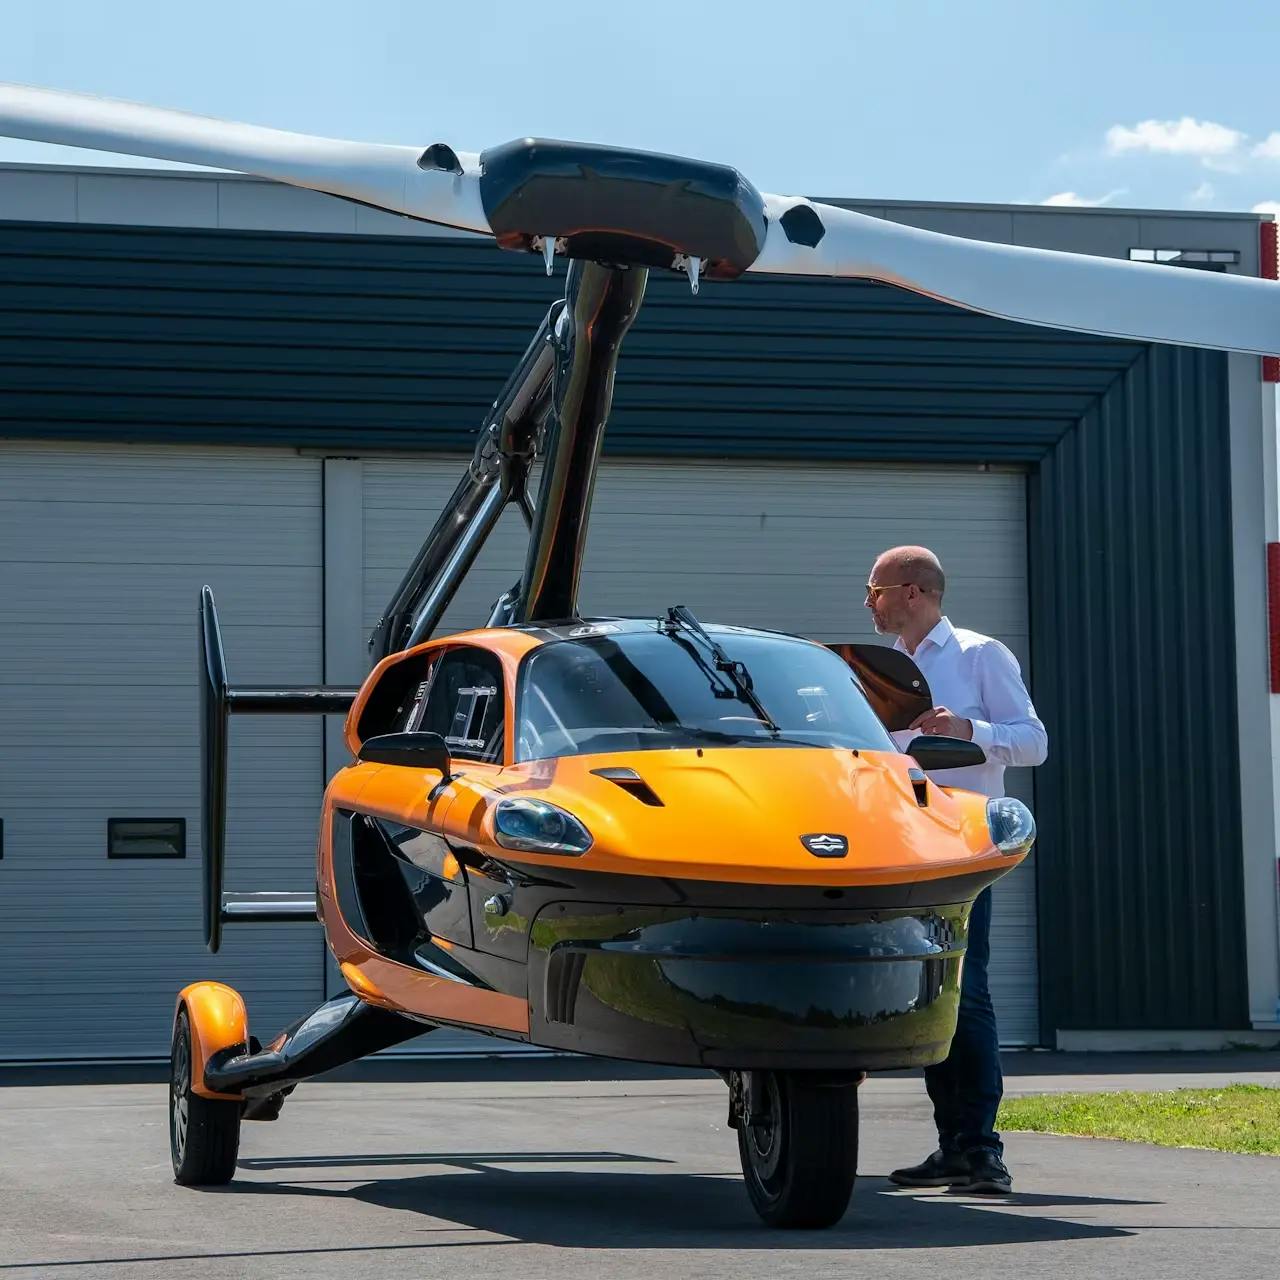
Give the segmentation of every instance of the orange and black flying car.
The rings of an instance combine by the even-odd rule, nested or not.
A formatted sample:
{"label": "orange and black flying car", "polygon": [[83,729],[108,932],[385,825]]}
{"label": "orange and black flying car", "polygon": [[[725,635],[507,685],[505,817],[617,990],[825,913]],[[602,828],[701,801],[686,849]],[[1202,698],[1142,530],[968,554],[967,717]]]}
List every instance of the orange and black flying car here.
{"label": "orange and black flying car", "polygon": [[[681,605],[641,619],[583,617],[577,590],[591,496],[621,343],[642,302],[650,262],[717,221],[726,243],[747,223],[749,193],[691,162],[591,150],[577,161],[533,145],[504,159],[511,213],[544,234],[593,201],[619,216],[644,207],[648,222],[566,241],[571,261],[564,298],[554,303],[485,421],[471,462],[371,637],[373,670],[359,689],[233,687],[228,680],[212,594],[202,594],[205,932],[216,951],[224,923],[318,917],[349,988],[264,1044],[252,1035],[240,995],[217,983],[194,983],[178,995],[173,1040],[170,1143],[178,1182],[217,1183],[233,1177],[241,1121],[272,1119],[298,1081],[445,1025],[559,1050],[706,1068],[724,1076],[750,1198],[762,1217],[775,1225],[828,1225],[844,1212],[856,1174],[857,1086],[867,1071],[942,1060],[954,1031],[969,910],[977,893],[1025,857],[1035,826],[1023,805],[941,788],[926,772],[983,760],[974,744],[931,737],[900,753],[890,736],[930,705],[923,679],[908,658],[879,646],[831,648],[794,636],[703,624]],[[223,878],[228,719],[231,714],[344,711],[352,763],[329,781],[320,817],[316,895],[224,893]],[[444,610],[507,503],[519,506],[530,528],[523,575],[494,605],[485,629],[436,639]],[[535,499],[527,496],[533,464],[543,468]]]}
{"label": "orange and black flying car", "polygon": [[[825,1224],[842,1214],[853,1184],[857,1147],[857,1084],[867,1070],[932,1063],[944,1056],[954,1029],[968,914],[975,895],[1025,856],[1035,831],[1022,805],[938,787],[922,770],[981,759],[973,744],[922,739],[911,756],[897,752],[886,726],[928,701],[910,661],[891,651],[854,647],[843,655],[797,636],[702,624],[678,606],[659,619],[584,619],[490,628],[430,641],[383,658],[353,700],[345,730],[356,763],[336,774],[323,797],[315,900],[211,892],[208,928],[215,943],[223,920],[316,912],[350,989],[262,1047],[250,1038],[242,999],[221,983],[196,983],[179,994],[174,1041],[172,1147],[179,1182],[227,1181],[233,1174],[240,1119],[272,1119],[297,1080],[446,1025],[547,1047],[649,1062],[707,1067],[725,1076],[750,1197],[767,1222]],[[211,596],[202,601],[212,671],[207,708],[215,733],[238,701],[326,697],[326,692],[228,689]],[[221,787],[217,754],[210,791]]]}

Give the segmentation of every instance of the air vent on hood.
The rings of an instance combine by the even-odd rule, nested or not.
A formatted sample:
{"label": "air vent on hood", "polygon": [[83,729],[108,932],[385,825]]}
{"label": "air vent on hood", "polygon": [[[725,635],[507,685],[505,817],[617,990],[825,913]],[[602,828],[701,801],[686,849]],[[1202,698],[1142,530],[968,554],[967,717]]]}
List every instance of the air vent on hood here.
{"label": "air vent on hood", "polygon": [[908,772],[918,807],[928,807],[928,782],[926,774],[918,768],[910,768]]}
{"label": "air vent on hood", "polygon": [[662,801],[652,789],[634,769],[625,767],[603,767],[590,771],[595,775],[607,779],[634,796],[647,806],[664,807]]}

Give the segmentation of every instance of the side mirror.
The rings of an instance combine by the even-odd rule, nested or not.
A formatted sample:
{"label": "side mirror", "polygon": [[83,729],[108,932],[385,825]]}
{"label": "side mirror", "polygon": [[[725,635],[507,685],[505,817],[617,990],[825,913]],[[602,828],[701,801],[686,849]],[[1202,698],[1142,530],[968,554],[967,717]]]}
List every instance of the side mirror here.
{"label": "side mirror", "polygon": [[920,735],[911,740],[906,749],[906,753],[914,758],[919,766],[926,771],[943,770],[980,765],[986,762],[985,751],[973,742],[962,739],[943,736],[930,736]]}
{"label": "side mirror", "polygon": [[431,732],[403,732],[374,736],[361,743],[358,758],[363,762],[387,764],[422,769],[439,770],[446,781],[451,775],[451,758],[447,744],[441,735]]}

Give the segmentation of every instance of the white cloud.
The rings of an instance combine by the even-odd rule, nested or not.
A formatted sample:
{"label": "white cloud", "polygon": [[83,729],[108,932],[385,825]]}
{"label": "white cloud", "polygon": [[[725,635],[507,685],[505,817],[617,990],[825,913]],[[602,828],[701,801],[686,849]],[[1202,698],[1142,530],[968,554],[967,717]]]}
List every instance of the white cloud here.
{"label": "white cloud", "polygon": [[1209,121],[1197,121],[1189,116],[1175,121],[1146,120],[1131,127],[1119,125],[1111,127],[1106,134],[1107,149],[1112,156],[1133,152],[1192,156],[1205,161],[1222,160],[1236,153],[1245,140],[1246,135],[1237,130]]}
{"label": "white cloud", "polygon": [[1093,198],[1082,196],[1073,191],[1065,191],[1052,195],[1039,203],[1048,206],[1077,207],[1096,207],[1106,205],[1125,192],[1124,188],[1112,190],[1101,197]]}
{"label": "white cloud", "polygon": [[1280,219],[1280,201],[1266,201],[1255,204],[1252,208],[1250,212],[1274,215]]}
{"label": "white cloud", "polygon": [[1280,159],[1280,131],[1274,131],[1266,139],[1253,147],[1251,154],[1255,157],[1263,159]]}
{"label": "white cloud", "polygon": [[1215,197],[1215,190],[1210,182],[1204,181],[1193,191],[1189,194],[1188,198],[1190,201],[1200,203],[1212,201]]}

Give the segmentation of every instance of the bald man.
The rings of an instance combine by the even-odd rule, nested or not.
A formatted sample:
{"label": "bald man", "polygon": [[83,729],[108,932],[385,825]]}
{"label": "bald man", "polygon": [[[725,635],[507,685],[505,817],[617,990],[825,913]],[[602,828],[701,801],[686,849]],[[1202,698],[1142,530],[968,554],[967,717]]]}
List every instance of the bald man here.
{"label": "bald man", "polygon": [[[934,779],[940,784],[1002,797],[1005,767],[1039,765],[1047,756],[1047,735],[1027,692],[1015,657],[998,639],[955,627],[941,611],[946,578],[936,554],[922,546],[901,546],[885,551],[872,566],[864,601],[880,634],[897,636],[894,647],[911,656],[926,678],[936,706],[916,719],[910,731],[893,735],[902,748],[917,734],[934,734],[975,741],[988,757],[985,765],[945,771]],[[972,1193],[1000,1194],[1012,1190],[995,1121],[1003,1090],[996,1021],[987,978],[992,901],[990,887],[978,896],[971,914],[956,1033],[947,1060],[924,1070],[939,1136],[939,1148],[919,1165],[893,1170],[890,1180],[904,1186],[949,1186]]]}

